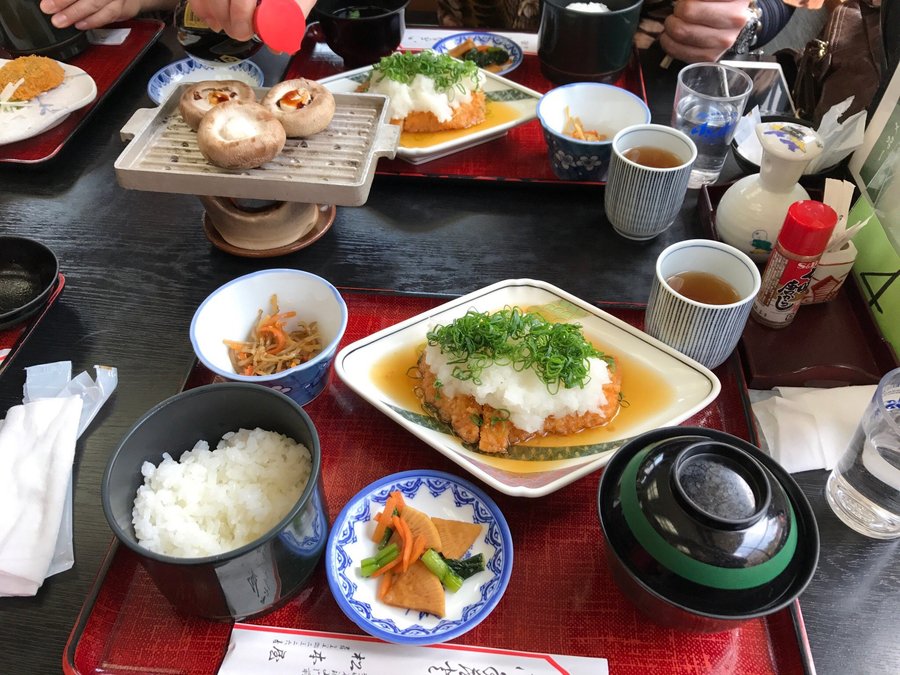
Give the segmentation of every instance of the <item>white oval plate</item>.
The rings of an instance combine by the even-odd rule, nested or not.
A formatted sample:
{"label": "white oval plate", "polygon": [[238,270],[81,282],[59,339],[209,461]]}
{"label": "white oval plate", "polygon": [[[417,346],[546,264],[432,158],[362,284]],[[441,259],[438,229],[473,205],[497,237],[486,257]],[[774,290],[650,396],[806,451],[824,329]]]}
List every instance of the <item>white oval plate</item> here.
{"label": "white oval plate", "polygon": [[[434,141],[425,147],[404,147],[405,132],[400,134],[400,144],[397,150],[397,157],[413,164],[419,164],[434,160],[504,136],[510,129],[535,118],[537,105],[542,95],[538,92],[495,74],[482,70],[485,76],[484,89],[489,104],[493,101],[498,101],[511,108],[514,114],[510,119],[494,126],[487,126],[483,123],[464,130],[447,132],[446,141],[440,133],[430,134]],[[334,93],[356,93],[360,84],[365,81],[372,66],[365,66],[360,68],[318,80]]]}
{"label": "white oval plate", "polygon": [[[485,493],[468,481],[440,471],[414,470],[390,475],[371,484],[352,497],[336,519],[329,537],[326,552],[326,573],[331,590],[342,611],[362,629],[371,635],[395,643],[415,645],[435,644],[460,636],[484,620],[498,603],[505,591],[512,572],[513,556],[512,539],[507,522],[497,506]],[[471,547],[467,556],[483,553],[486,569],[466,580],[460,590],[446,595],[446,616],[442,618],[426,613],[390,606],[376,599],[378,580],[360,577],[358,570],[361,560],[373,555],[376,549],[371,539],[375,514],[382,509],[390,492],[401,491],[406,503],[432,517],[461,520],[485,525],[482,536]]]}
{"label": "white oval plate", "polygon": [[[58,62],[65,72],[65,79],[59,86],[36,97],[28,102],[0,104],[0,145],[12,143],[33,137],[59,124],[71,113],[92,103],[97,95],[97,88],[94,79],[82,69],[62,62]],[[0,58],[0,68],[10,60]]]}
{"label": "white oval plate", "polygon": [[[487,484],[501,492],[516,496],[537,497],[549,494],[604,466],[614,451],[628,439],[655,428],[676,425],[705,408],[718,396],[721,386],[717,377],[707,368],[620,319],[546,282],[527,279],[502,281],[449,302],[345,346],[336,356],[335,371],[348,386],[393,420]],[[636,378],[623,369],[622,395],[630,403],[603,432],[602,441],[584,441],[576,434],[563,445],[552,437],[535,439],[521,446],[513,446],[506,457],[481,453],[466,447],[447,426],[392,394],[377,377],[378,365],[393,354],[409,353],[412,366],[417,348],[424,344],[426,332],[437,323],[447,323],[471,310],[496,311],[508,305],[537,310],[549,319],[580,323],[586,337],[606,353],[629,360],[639,372]],[[670,392],[662,405],[654,406],[640,395],[639,380],[646,375]]]}
{"label": "white oval plate", "polygon": [[239,80],[253,87],[262,87],[264,80],[264,74],[258,65],[248,60],[221,67],[212,67],[189,58],[185,58],[170,64],[156,72],[151,78],[147,86],[147,93],[151,100],[158,105],[165,101],[168,97],[180,84],[185,83],[213,80]]}

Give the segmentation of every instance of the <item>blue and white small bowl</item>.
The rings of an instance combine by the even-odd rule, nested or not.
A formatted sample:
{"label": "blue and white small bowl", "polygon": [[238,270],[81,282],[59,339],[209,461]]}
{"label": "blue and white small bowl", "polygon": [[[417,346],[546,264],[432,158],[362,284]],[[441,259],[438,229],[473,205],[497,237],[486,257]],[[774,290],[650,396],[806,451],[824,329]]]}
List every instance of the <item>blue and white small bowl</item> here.
{"label": "blue and white small bowl", "polygon": [[[255,272],[235,279],[214,291],[196,310],[190,326],[190,338],[195,354],[204,366],[224,380],[262,384],[282,392],[301,405],[309,403],[325,389],[338,345],[346,329],[348,317],[346,305],[338,290],[326,280],[314,274],[294,269],[272,269]],[[307,362],[273,375],[253,376],[238,374],[233,369],[224,340],[244,341],[258,319],[259,310],[269,314],[272,294],[277,296],[280,311],[297,311],[297,316],[285,323],[286,327],[291,330],[298,321],[316,322],[324,346],[322,351]]]}
{"label": "blue and white small bowl", "polygon": [[151,100],[158,105],[164,102],[168,97],[180,84],[211,80],[239,80],[253,87],[261,87],[264,82],[264,75],[260,67],[251,61],[247,60],[238,63],[213,67],[190,58],[185,58],[165,66],[153,75],[147,85],[147,93]]}
{"label": "blue and white small bowl", "polygon": [[505,50],[510,56],[510,62],[503,68],[493,72],[497,75],[505,75],[519,66],[523,60],[523,52],[518,43],[511,39],[497,34],[486,32],[463,32],[446,37],[433,44],[432,50],[439,53],[447,53],[470,39],[478,46],[498,47]]}
{"label": "blue and white small bowl", "polygon": [[[580,82],[557,87],[546,93],[538,103],[537,112],[547,145],[550,164],[555,175],[562,180],[575,181],[605,181],[609,167],[613,137],[622,129],[637,124],[649,123],[651,114],[647,104],[637,96],[616,86],[591,82]],[[580,119],[584,129],[596,131],[607,136],[605,141],[581,141],[563,133],[567,123],[566,108],[571,117]]]}
{"label": "blue and white small bowl", "polygon": [[[472,483],[447,473],[428,470],[413,470],[390,475],[375,482],[352,497],[334,522],[326,548],[326,573],[331,590],[342,611],[366,633],[386,641],[410,645],[436,644],[458,637],[482,622],[491,612],[504,594],[512,572],[513,558],[512,540],[506,520],[493,500]],[[406,503],[430,516],[467,521],[484,525],[482,536],[473,545],[467,555],[484,554],[486,570],[470,577],[456,593],[447,593],[445,618],[440,618],[427,613],[390,606],[376,599],[378,580],[361,577],[358,572],[361,560],[372,555],[376,547],[370,538],[375,525],[373,516],[382,510],[389,494],[396,489],[402,493]]]}

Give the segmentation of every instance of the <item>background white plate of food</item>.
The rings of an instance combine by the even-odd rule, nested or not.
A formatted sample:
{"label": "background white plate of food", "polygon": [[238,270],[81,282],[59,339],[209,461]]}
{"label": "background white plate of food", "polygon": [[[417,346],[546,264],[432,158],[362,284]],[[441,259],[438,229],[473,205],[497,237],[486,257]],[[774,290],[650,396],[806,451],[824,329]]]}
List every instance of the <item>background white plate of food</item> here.
{"label": "background white plate of food", "polygon": [[147,93],[151,100],[158,105],[166,100],[179,84],[212,80],[237,80],[245,83],[252,87],[262,87],[264,80],[264,75],[260,67],[253,62],[248,60],[237,63],[213,67],[202,63],[190,58],[185,58],[163,67],[152,76],[147,85]]}
{"label": "background white plate of food", "polygon": [[[346,346],[338,353],[335,363],[336,372],[353,390],[407,430],[495,489],[512,496],[543,497],[604,466],[613,452],[629,438],[656,428],[676,425],[706,407],[717,397],[721,386],[715,375],[703,366],[625,322],[560,289],[542,281],[521,279],[502,281],[449,302]],[[464,315],[469,309],[491,312],[508,306],[538,312],[549,320],[579,323],[586,338],[600,350],[615,357],[622,371],[622,397],[627,403],[610,424],[567,436],[543,436],[510,447],[506,455],[486,454],[466,446],[445,424],[425,413],[414,391],[417,382],[408,375],[425,343],[428,330]]]}
{"label": "background white plate of food", "polygon": [[[21,141],[35,136],[59,124],[71,113],[92,103],[97,95],[97,87],[92,77],[80,68],[58,61],[65,74],[62,84],[28,101],[0,104],[0,145]],[[0,58],[0,68],[10,60]]]}
{"label": "background white plate of food", "polygon": [[[542,95],[538,92],[484,70],[485,77],[484,88],[487,100],[487,120],[467,129],[443,131],[430,133],[401,133],[397,157],[414,164],[425,163],[495,139],[503,136],[512,128],[536,118],[537,105]],[[334,93],[354,93],[367,78],[371,65],[318,80]]]}
{"label": "background white plate of food", "polygon": [[[495,502],[474,484],[445,472],[422,470],[392,474],[372,483],[350,499],[334,522],[326,549],[326,572],[329,585],[337,603],[347,616],[370,635],[395,643],[418,645],[435,644],[460,636],[483,621],[491,612],[503,596],[511,576],[513,561],[513,543],[507,522]],[[481,532],[463,558],[482,553],[486,569],[466,579],[458,591],[446,594],[446,612],[443,618],[425,613],[392,606],[376,599],[378,579],[361,577],[358,569],[362,560],[375,554],[378,549],[370,537],[375,525],[372,518],[384,508],[390,492],[401,492],[405,503],[433,518],[455,520],[482,525]]]}
{"label": "background white plate of food", "polygon": [[[521,48],[514,40],[498,34],[486,32],[464,32],[443,38],[434,44],[432,48],[435,52],[444,53],[465,60],[473,60],[481,67],[488,71],[501,76],[510,72],[519,66],[523,59],[523,52]],[[494,53],[501,54],[502,61],[496,62],[491,58]],[[472,54],[472,50],[487,53],[480,57]],[[481,60],[486,58],[492,62],[488,65],[482,65]],[[500,50],[499,52],[489,52],[489,50]]]}

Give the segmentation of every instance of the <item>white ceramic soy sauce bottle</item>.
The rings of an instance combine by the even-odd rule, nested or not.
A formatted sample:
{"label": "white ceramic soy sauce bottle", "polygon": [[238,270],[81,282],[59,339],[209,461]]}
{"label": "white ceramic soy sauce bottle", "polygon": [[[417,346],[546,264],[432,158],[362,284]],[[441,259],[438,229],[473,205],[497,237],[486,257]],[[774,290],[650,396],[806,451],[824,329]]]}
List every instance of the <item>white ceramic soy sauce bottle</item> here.
{"label": "white ceramic soy sauce bottle", "polygon": [[823,151],[824,146],[816,131],[798,124],[781,122],[765,122],[757,125],[756,132],[762,147],[760,173],[747,176],[734,183],[722,196],[716,211],[716,228],[719,239],[749,255],[755,262],[764,263],[772,250],[790,205],[796,201],[809,199],[808,192],[797,183],[807,165]]}

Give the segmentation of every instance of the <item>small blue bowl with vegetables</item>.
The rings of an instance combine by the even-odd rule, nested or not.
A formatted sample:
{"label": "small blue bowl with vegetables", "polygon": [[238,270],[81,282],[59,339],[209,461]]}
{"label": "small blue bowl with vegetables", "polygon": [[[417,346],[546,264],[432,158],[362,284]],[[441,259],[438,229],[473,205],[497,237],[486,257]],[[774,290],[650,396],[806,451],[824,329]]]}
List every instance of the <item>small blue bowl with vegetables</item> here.
{"label": "small blue bowl with vegetables", "polygon": [[456,58],[475,62],[479,67],[501,76],[510,72],[519,66],[523,59],[523,52],[520,46],[514,40],[498,34],[486,32],[463,32],[446,37],[433,44],[432,50],[439,53],[446,53]]}
{"label": "small blue bowl with vegetables", "polygon": [[389,642],[412,645],[438,644],[462,635],[487,618],[503,596],[511,576],[513,560],[512,540],[507,522],[493,500],[472,483],[447,473],[429,470],[416,470],[392,474],[371,484],[352,497],[335,520],[326,549],[326,574],[330,588],[341,610],[366,633]]}

